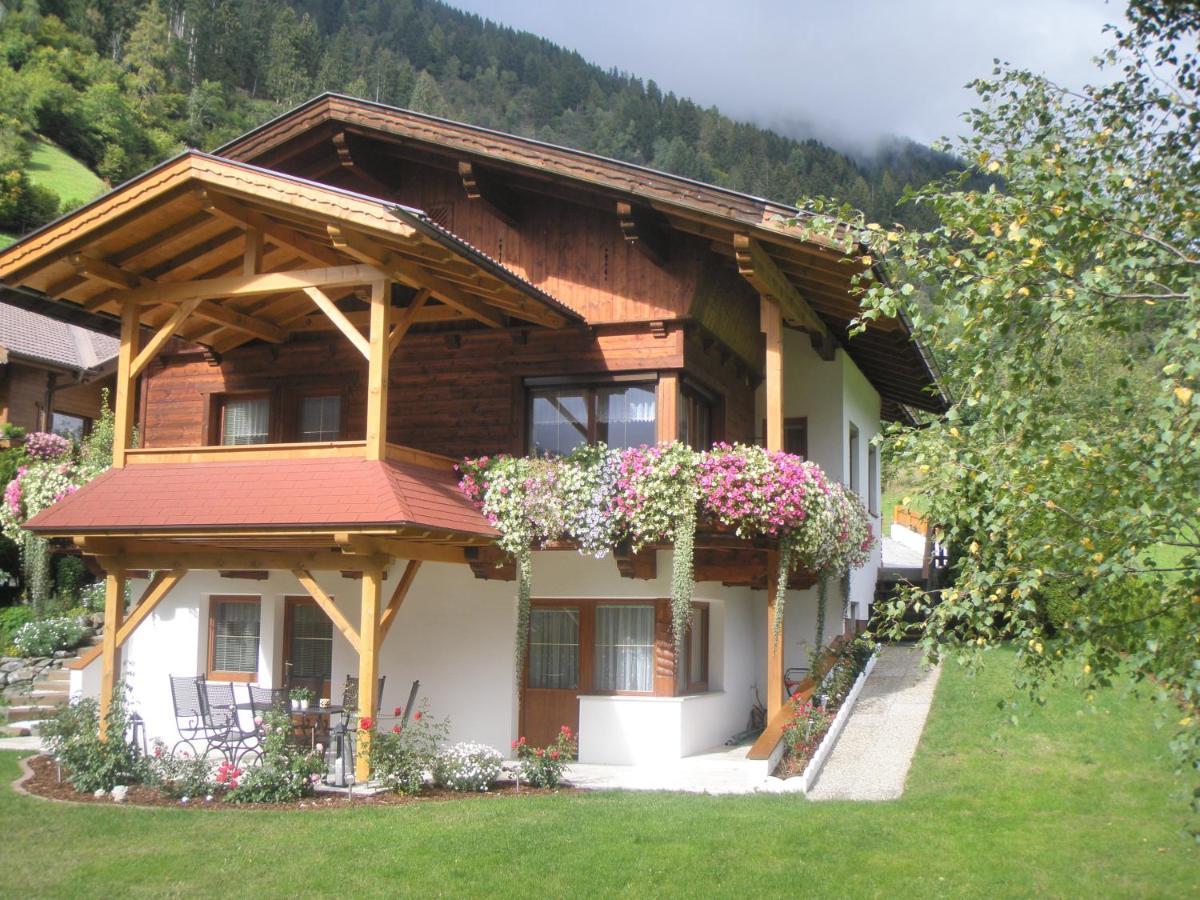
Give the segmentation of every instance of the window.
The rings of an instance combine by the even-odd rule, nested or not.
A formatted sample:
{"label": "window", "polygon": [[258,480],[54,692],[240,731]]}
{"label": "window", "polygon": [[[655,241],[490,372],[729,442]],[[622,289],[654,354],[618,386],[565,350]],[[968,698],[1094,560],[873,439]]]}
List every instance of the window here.
{"label": "window", "polygon": [[707,691],[708,673],[709,613],[709,604],[699,603],[693,605],[684,645],[677,669],[677,692],[683,694]]}
{"label": "window", "polygon": [[580,609],[574,608],[545,607],[532,609],[530,613],[529,662],[528,687],[542,689],[574,689],[578,688],[580,665]]}
{"label": "window", "polygon": [[298,439],[302,442],[333,441],[341,440],[341,412],[342,398],[337,395],[303,397],[300,406]]}
{"label": "window", "polygon": [[709,449],[713,442],[713,404],[710,398],[691,385],[686,384],[681,388],[679,404],[678,440],[699,451]]}
{"label": "window", "polygon": [[861,495],[859,460],[859,428],[854,424],[850,422],[848,437],[848,464],[846,485],[853,491]]}
{"label": "window", "polygon": [[268,443],[270,428],[270,397],[261,395],[244,396],[227,396],[218,398],[218,403],[220,430],[220,444],[225,445],[251,445]]}
{"label": "window", "polygon": [[879,460],[878,447],[871,443],[868,448],[868,510],[873,515],[879,515],[879,495],[880,485]]}
{"label": "window", "polygon": [[74,441],[80,441],[91,429],[91,418],[55,411],[52,415],[50,432],[68,438]]}
{"label": "window", "polygon": [[257,679],[260,634],[260,597],[213,597],[210,602],[209,623],[209,655],[208,676],[215,679],[238,681],[253,681]]}
{"label": "window", "polygon": [[656,398],[654,384],[638,384],[537,387],[531,389],[528,440],[529,452],[540,455],[565,455],[582,444],[603,441],[613,447],[622,448],[656,443]]}
{"label": "window", "polygon": [[784,451],[808,459],[808,430],[806,417],[784,419]]}
{"label": "window", "polygon": [[288,651],[289,677],[329,681],[332,669],[332,622],[320,607],[305,598],[288,598]]}
{"label": "window", "polygon": [[601,605],[596,607],[596,634],[595,651],[596,665],[595,688],[600,691],[629,692],[654,692],[654,637],[655,607],[651,605],[622,605]]}

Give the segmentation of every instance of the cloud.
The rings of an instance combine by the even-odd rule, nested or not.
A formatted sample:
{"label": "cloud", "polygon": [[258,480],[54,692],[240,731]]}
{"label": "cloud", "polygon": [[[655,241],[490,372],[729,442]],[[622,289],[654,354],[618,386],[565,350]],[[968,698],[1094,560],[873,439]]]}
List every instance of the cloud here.
{"label": "cloud", "polygon": [[960,131],[960,116],[973,101],[964,84],[991,71],[994,57],[1039,71],[1074,87],[1096,77],[1092,59],[1109,43],[1102,33],[1103,24],[1122,18],[1122,6],[1099,0],[860,0],[853,2],[826,0],[611,0],[603,4],[564,3],[553,0],[448,0],[452,5],[545,37],[608,69],[614,67],[656,82],[663,89],[790,134],[815,137],[848,149],[868,147],[882,136],[899,135],[925,142]]}

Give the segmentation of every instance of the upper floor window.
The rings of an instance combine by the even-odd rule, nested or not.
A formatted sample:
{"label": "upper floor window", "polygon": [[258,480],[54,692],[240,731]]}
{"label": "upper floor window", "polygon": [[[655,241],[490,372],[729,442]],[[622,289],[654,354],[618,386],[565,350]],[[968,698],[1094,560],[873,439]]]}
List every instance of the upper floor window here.
{"label": "upper floor window", "polygon": [[685,383],[681,388],[679,401],[678,440],[698,451],[707,450],[713,444],[713,412],[714,404],[710,398],[694,386]]}
{"label": "upper floor window", "polygon": [[850,423],[848,427],[848,451],[847,486],[853,491],[861,495],[859,430],[855,424]]}
{"label": "upper floor window", "polygon": [[271,408],[270,397],[262,395],[233,395],[220,398],[218,405],[220,420],[220,444],[225,445],[251,445],[268,443],[269,439]]}
{"label": "upper floor window", "polygon": [[541,455],[565,455],[584,443],[604,442],[612,447],[623,448],[655,443],[657,422],[655,385],[651,383],[535,387],[530,390],[530,411],[527,441],[529,452]]}
{"label": "upper floor window", "polygon": [[303,397],[300,406],[298,439],[302,442],[335,441],[340,439],[342,434],[341,423],[341,398],[338,394]]}

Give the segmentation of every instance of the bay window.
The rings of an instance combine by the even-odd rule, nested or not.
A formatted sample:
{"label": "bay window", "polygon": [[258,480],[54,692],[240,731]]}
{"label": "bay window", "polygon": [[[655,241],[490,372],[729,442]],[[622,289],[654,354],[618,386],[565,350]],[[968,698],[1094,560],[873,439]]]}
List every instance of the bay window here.
{"label": "bay window", "polygon": [[646,382],[576,385],[547,383],[540,379],[528,382],[530,403],[526,444],[530,453],[538,455],[566,455],[580,445],[602,441],[616,449],[656,443],[657,411],[655,384]]}

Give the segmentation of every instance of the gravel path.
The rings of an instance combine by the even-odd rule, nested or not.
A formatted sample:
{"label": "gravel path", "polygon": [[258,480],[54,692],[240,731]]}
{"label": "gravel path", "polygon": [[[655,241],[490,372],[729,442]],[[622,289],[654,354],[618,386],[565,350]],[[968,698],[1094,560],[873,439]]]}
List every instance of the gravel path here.
{"label": "gravel path", "polygon": [[879,801],[897,799],[903,794],[907,774],[924,727],[941,669],[926,669],[916,648],[901,645],[884,647],[873,671],[867,680],[842,733],[808,798],[812,800],[848,800]]}

